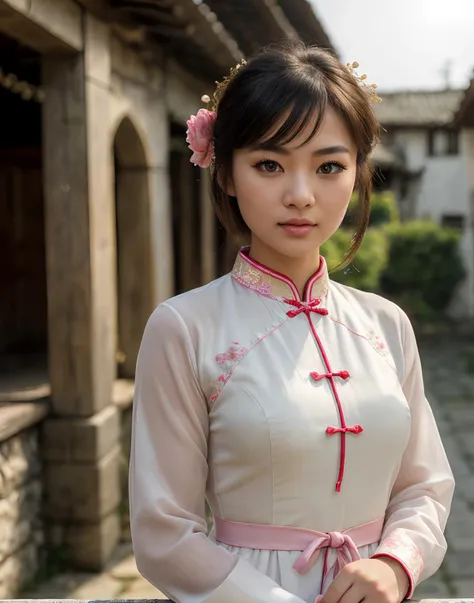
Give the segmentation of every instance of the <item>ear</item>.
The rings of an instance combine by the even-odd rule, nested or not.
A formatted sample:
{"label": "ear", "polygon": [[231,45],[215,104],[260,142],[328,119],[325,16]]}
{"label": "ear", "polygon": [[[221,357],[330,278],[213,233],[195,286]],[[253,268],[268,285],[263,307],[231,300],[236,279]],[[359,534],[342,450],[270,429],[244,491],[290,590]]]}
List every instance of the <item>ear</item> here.
{"label": "ear", "polygon": [[236,197],[236,193],[234,184],[232,178],[230,181],[224,189],[229,196]]}

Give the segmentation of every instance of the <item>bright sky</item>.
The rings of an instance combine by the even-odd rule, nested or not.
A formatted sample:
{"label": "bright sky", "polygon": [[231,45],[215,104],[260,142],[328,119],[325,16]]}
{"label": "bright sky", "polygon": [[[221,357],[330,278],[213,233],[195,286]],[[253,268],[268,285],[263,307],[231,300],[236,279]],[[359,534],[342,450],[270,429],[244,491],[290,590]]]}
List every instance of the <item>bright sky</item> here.
{"label": "bright sky", "polygon": [[344,62],[357,60],[360,64],[359,73],[366,72],[370,83],[376,83],[382,91],[406,89],[438,89],[445,86],[446,77],[442,72],[449,60],[451,62],[450,75],[451,87],[466,87],[474,69],[474,0],[310,0],[329,36]]}

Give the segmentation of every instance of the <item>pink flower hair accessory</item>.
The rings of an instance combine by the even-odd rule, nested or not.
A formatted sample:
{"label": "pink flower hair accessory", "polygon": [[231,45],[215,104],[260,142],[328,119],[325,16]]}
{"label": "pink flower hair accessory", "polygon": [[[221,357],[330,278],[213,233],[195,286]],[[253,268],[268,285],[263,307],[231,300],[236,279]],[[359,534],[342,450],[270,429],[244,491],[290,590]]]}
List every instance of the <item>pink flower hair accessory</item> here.
{"label": "pink flower hair accessory", "polygon": [[214,124],[217,116],[216,112],[205,109],[200,109],[196,115],[192,115],[187,122],[188,127],[186,141],[193,154],[190,159],[192,163],[202,168],[206,168],[210,166],[214,153]]}
{"label": "pink flower hair accessory", "polygon": [[235,67],[231,68],[229,75],[224,78],[221,82],[216,82],[217,86],[212,99],[207,95],[202,96],[201,100],[208,105],[212,102],[211,106],[212,110],[204,109],[200,109],[196,115],[192,115],[187,122],[188,127],[186,141],[193,154],[190,159],[192,163],[202,168],[206,168],[210,166],[214,155],[214,125],[217,115],[217,108],[222,97],[228,85],[246,61],[243,58]]}

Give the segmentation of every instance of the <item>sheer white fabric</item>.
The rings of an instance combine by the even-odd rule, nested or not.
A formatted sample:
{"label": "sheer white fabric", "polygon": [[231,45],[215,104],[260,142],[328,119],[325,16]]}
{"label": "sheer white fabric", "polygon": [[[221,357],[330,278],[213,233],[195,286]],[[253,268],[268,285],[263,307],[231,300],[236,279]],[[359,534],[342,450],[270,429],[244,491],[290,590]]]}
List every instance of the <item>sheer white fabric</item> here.
{"label": "sheer white fabric", "polygon": [[[424,390],[420,363],[413,330],[405,314],[395,305],[375,295],[360,292],[329,281],[324,265],[307,292],[308,299],[321,298],[328,315],[311,314],[311,322],[325,350],[319,349],[305,312],[291,318],[286,314],[292,307],[283,299],[296,297],[288,282],[251,264],[240,254],[232,274],[161,304],[150,318],[144,334],[137,366],[130,473],[131,530],[137,565],[144,576],[171,599],[180,603],[295,603],[312,603],[321,589],[322,556],[306,576],[292,569],[299,552],[253,550],[216,544],[213,531],[208,537],[205,516],[205,497],[216,517],[239,522],[300,527],[326,532],[343,530],[385,517],[382,541],[358,550],[363,558],[382,553],[400,560],[414,585],[436,572],[447,549],[443,534],[455,483]],[[329,378],[312,379],[310,373],[326,374],[325,354],[334,372],[349,371],[349,379],[334,378],[347,425],[361,424],[362,434],[345,434],[345,459],[341,457],[341,434],[327,435],[325,428],[341,424]],[[340,493],[334,488],[342,464],[345,473]]]}

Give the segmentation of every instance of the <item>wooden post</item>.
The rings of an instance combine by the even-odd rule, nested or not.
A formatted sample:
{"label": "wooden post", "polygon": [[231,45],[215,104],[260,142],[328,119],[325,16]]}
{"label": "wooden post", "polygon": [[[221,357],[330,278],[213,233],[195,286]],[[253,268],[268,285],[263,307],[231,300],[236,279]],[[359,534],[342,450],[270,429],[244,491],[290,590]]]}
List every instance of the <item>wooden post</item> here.
{"label": "wooden post", "polygon": [[116,369],[115,350],[116,328],[115,243],[115,219],[111,165],[112,147],[109,128],[109,89],[110,67],[108,26],[86,14],[84,21],[84,55],[44,57],[43,76],[46,93],[43,117],[48,302],[49,360],[53,414],[44,424],[45,489],[47,530],[50,543],[67,547],[69,562],[83,568],[101,569],[118,542],[120,531],[118,508],[120,503],[120,422],[117,409],[112,403],[112,388]]}
{"label": "wooden post", "polygon": [[91,265],[87,165],[86,107],[85,96],[84,63],[82,54],[66,58],[45,58],[43,64],[43,77],[47,94],[43,110],[44,150],[44,182],[49,323],[49,355],[50,377],[53,393],[53,410],[62,415],[90,415],[99,404],[94,391],[92,338],[93,332]]}

